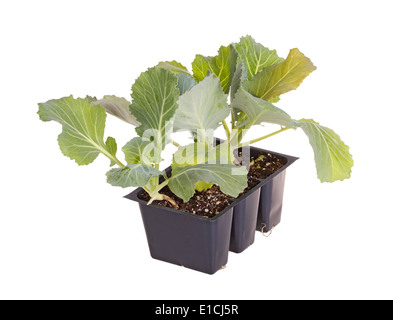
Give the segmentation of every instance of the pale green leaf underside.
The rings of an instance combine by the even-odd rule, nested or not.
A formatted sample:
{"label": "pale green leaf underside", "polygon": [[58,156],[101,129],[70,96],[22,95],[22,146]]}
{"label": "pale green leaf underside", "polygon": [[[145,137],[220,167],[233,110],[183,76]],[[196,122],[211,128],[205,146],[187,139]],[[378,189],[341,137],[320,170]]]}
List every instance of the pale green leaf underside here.
{"label": "pale green leaf underside", "polygon": [[219,79],[211,74],[180,97],[178,102],[179,106],[175,114],[174,127],[174,131],[183,130],[188,130],[195,132],[198,130],[203,130],[216,129],[220,124],[230,113],[230,109],[227,103],[227,95],[223,93]]}
{"label": "pale green leaf underside", "polygon": [[185,73],[190,74],[186,67],[182,65],[182,64],[178,62],[173,60],[174,61],[169,61],[161,62],[156,66],[158,67],[167,69],[175,73]]}
{"label": "pale green leaf underside", "polygon": [[204,181],[211,184],[211,183],[219,185],[223,193],[236,197],[247,187],[247,171],[246,167],[242,167],[229,164],[224,165],[212,164],[199,164],[194,166],[174,168],[171,177],[168,181],[168,185],[172,192],[185,201],[187,201],[194,195],[196,184],[200,181]]}
{"label": "pale green leaf underside", "polygon": [[235,49],[232,45],[226,47],[222,46],[219,50],[217,56],[211,57],[206,57],[198,54],[192,64],[193,73],[195,78],[198,82],[203,80],[207,75],[209,71],[215,75],[220,80],[224,93],[228,94],[232,80],[232,78],[235,72],[237,59],[237,53]]}
{"label": "pale green leaf underside", "polygon": [[296,89],[310,73],[317,68],[312,63],[310,59],[305,56],[297,49],[292,49],[289,54],[286,60],[278,64],[267,67],[244,84],[246,90],[255,96],[267,101],[275,98],[286,92]]}
{"label": "pale green leaf underside", "polygon": [[154,161],[154,154],[153,152],[154,148],[154,144],[150,141],[145,141],[140,137],[135,137],[128,142],[122,149],[125,155],[126,162],[129,164],[136,164],[140,163],[145,164],[152,164]]}
{"label": "pale green leaf underside", "polygon": [[44,103],[40,103],[38,113],[42,121],[55,121],[61,124],[63,129],[58,138],[60,148],[64,155],[74,160],[80,165],[86,165],[92,163],[101,152],[111,159],[112,163],[116,161],[114,156],[115,152],[115,142],[113,138],[108,139],[107,144],[104,143],[104,132],[106,117],[106,113],[105,108],[99,105],[94,106],[86,99],[75,99],[71,96],[55,100],[50,100]]}
{"label": "pale green leaf underside", "polygon": [[179,95],[179,90],[177,87],[178,81],[176,75],[164,68],[151,68],[141,74],[132,87],[132,94],[133,102],[130,108],[131,112],[141,124],[135,129],[140,137],[147,133],[158,140],[166,141],[166,136],[171,132],[171,121],[178,106],[177,102]]}
{"label": "pale green leaf underside", "polygon": [[129,164],[128,166],[113,169],[107,172],[107,182],[113,186],[119,186],[123,188],[132,187],[143,187],[147,185],[150,179],[154,177],[158,177],[162,172],[151,166],[142,164]]}
{"label": "pale green leaf underside", "polygon": [[351,174],[351,169],[354,163],[348,147],[333,130],[323,126],[311,119],[302,119],[294,122],[293,123],[295,127],[300,127],[305,132],[314,151],[315,160],[317,169],[318,178],[323,182],[332,182],[349,178]]}
{"label": "pale green leaf underside", "polygon": [[135,118],[130,112],[129,108],[131,103],[127,99],[119,97],[112,95],[107,95],[99,100],[91,101],[91,104],[96,105],[100,105],[104,107],[109,114],[113,115],[126,122],[135,126],[139,126],[139,122]]}
{"label": "pale green leaf underside", "polygon": [[248,129],[254,125],[259,124],[264,122],[269,123],[276,124],[287,127],[292,125],[292,118],[285,112],[271,103],[253,96],[241,87],[238,91],[231,105],[236,122],[236,128],[244,128]]}
{"label": "pale green leaf underside", "polygon": [[262,45],[258,43],[250,36],[246,36],[241,38],[240,42],[236,44],[236,49],[239,55],[247,69],[248,80],[250,79],[266,67],[272,65],[282,62],[284,59],[279,57],[276,52],[276,50],[270,50]]}
{"label": "pale green leaf underside", "polygon": [[176,74],[176,75],[178,79],[178,87],[180,94],[181,95],[185,93],[187,91],[197,83],[185,66],[184,66],[180,63],[176,61],[168,61],[164,62],[160,62],[157,66],[157,67],[166,69]]}

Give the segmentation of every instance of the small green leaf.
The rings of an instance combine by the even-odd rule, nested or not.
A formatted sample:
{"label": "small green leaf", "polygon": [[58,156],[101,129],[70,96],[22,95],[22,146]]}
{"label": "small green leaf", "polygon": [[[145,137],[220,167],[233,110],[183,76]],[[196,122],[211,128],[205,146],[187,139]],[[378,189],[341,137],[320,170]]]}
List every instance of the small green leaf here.
{"label": "small green leaf", "polygon": [[102,99],[98,100],[89,96],[85,97],[90,101],[92,105],[100,105],[104,107],[109,114],[113,115],[126,122],[135,126],[137,126],[140,124],[130,112],[129,107],[131,103],[127,99],[114,96],[115,95],[105,95]]}
{"label": "small green leaf", "polygon": [[166,62],[161,62],[156,66],[158,67],[167,69],[175,73],[180,73],[178,74],[185,73],[190,74],[190,73],[185,66],[184,66],[180,63],[176,61],[164,61]]}
{"label": "small green leaf", "polygon": [[196,85],[180,97],[178,102],[179,106],[176,112],[174,124],[174,130],[189,130],[193,132],[197,132],[204,136],[206,130],[215,130],[220,124],[230,113],[230,109],[227,103],[227,95],[223,93],[219,80],[214,75],[210,75]]}
{"label": "small green leaf", "polygon": [[123,188],[132,187],[142,187],[146,186],[151,178],[160,176],[162,172],[158,170],[151,166],[142,164],[130,164],[124,167],[112,169],[106,173],[107,178],[107,182],[113,186],[119,186]]}
{"label": "small green leaf", "polygon": [[135,137],[128,142],[122,149],[125,155],[126,162],[129,164],[138,164],[138,163],[150,165],[150,164],[154,163],[154,144],[150,141],[145,141],[140,137]]}
{"label": "small green leaf", "polygon": [[80,165],[86,165],[92,163],[101,152],[110,159],[112,163],[117,161],[114,156],[115,146],[115,142],[113,138],[109,138],[105,144],[103,139],[106,117],[106,113],[105,108],[99,105],[94,106],[86,99],[75,99],[71,96],[59,99],[51,100],[44,103],[39,103],[39,109],[38,113],[42,121],[56,121],[62,125],[62,132],[57,139],[61,150],[64,155],[74,160]]}
{"label": "small green leaf", "polygon": [[153,137],[156,143],[163,146],[170,142],[169,135],[173,127],[172,119],[178,106],[177,101],[179,96],[178,81],[177,76],[165,68],[151,68],[147,71],[141,74],[132,87],[132,94],[133,102],[130,107],[130,111],[141,124],[135,129],[139,136],[149,135],[149,137]]}
{"label": "small green leaf", "polygon": [[196,190],[200,192],[204,190],[206,190],[210,188],[215,184],[211,183],[207,183],[204,181],[200,181],[196,183],[195,188]]}
{"label": "small green leaf", "polygon": [[240,88],[237,93],[235,98],[231,106],[233,109],[233,113],[235,116],[236,128],[244,128],[248,129],[254,125],[259,124],[264,122],[269,123],[276,124],[287,127],[292,125],[292,119],[287,113],[273,105],[271,103],[256,97],[247,92],[242,88]]}
{"label": "small green leaf", "polygon": [[323,182],[332,182],[349,178],[351,174],[351,169],[354,163],[348,147],[333,130],[323,126],[311,119],[302,119],[294,122],[293,123],[295,127],[300,127],[305,132],[314,151],[318,177]]}
{"label": "small green leaf", "polygon": [[247,69],[247,74],[249,80],[254,76],[261,71],[266,67],[272,65],[282,62],[284,59],[279,57],[276,52],[276,50],[270,50],[262,45],[258,43],[250,36],[246,36],[241,38],[240,42],[236,45],[236,49],[239,55]]}
{"label": "small green leaf", "polygon": [[[105,143],[110,154],[115,158],[116,158],[117,148],[117,144],[115,139],[111,137],[108,137],[106,143]],[[111,162],[110,166],[114,166],[116,163],[117,162],[112,159],[111,158]]]}
{"label": "small green leaf", "polygon": [[297,49],[292,49],[289,54],[286,60],[278,64],[267,67],[257,74],[249,81],[244,84],[246,90],[255,96],[267,101],[274,99],[282,94],[292,90],[295,90],[312,71],[316,70],[316,68],[312,63],[310,59],[305,56]]}
{"label": "small green leaf", "polygon": [[246,188],[248,184],[247,171],[246,167],[238,166],[227,164],[220,165],[218,164],[199,164],[194,166],[174,168],[172,171],[172,176],[168,180],[168,185],[172,192],[185,201],[187,201],[194,195],[196,184],[200,181],[205,181],[206,183],[219,185],[223,193],[236,197]]}
{"label": "small green leaf", "polygon": [[211,57],[206,57],[198,54],[192,64],[193,73],[195,78],[198,82],[203,80],[207,75],[209,71],[219,78],[223,89],[224,93],[228,94],[234,73],[235,73],[237,59],[238,55],[235,49],[232,45],[226,47],[222,46],[219,50],[217,56]]}

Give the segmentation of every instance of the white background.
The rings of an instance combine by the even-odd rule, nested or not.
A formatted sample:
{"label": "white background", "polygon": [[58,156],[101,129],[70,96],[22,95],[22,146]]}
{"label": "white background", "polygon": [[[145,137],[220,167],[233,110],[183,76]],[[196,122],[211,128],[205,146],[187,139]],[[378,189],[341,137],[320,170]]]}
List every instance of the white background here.
{"label": "white background", "polygon": [[[0,5],[1,177],[0,211],[0,299],[393,299],[393,231],[391,148],[393,48],[392,35],[391,1],[193,1],[37,1],[2,1]],[[301,131],[289,131],[256,145],[302,158],[288,169],[282,222],[268,239],[257,233],[255,244],[242,254],[230,253],[228,267],[212,276],[151,259],[149,253],[138,205],[122,198],[129,191],[107,185],[105,176],[109,162],[101,155],[92,165],[80,167],[60,153],[56,139],[62,128],[56,123],[42,123],[37,116],[37,103],[72,94],[76,96],[113,94],[129,98],[131,85],[141,72],[163,60],[177,60],[190,67],[195,54],[214,55],[219,47],[236,41],[247,33],[285,58],[291,48],[297,47],[309,57],[318,68],[297,90],[286,94],[278,104],[294,118],[311,118],[334,129],[351,148],[355,163],[351,180],[322,185],[317,179],[311,147]],[[108,116],[106,134],[116,138],[120,148],[135,135],[133,127]],[[270,132],[261,127],[259,135]]]}

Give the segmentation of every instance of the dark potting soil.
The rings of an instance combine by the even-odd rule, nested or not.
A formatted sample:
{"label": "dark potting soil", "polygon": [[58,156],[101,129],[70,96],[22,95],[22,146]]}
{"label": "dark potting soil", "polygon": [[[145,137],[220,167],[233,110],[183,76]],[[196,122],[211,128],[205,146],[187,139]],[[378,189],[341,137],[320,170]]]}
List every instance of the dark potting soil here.
{"label": "dark potting soil", "polygon": [[[161,193],[171,198],[176,202],[177,206],[165,200],[155,201],[152,203],[159,205],[180,210],[209,218],[213,217],[232,203],[237,198],[235,198],[223,193],[218,185],[214,185],[210,188],[202,191],[196,191],[193,197],[189,201],[185,202],[183,200],[172,193],[168,186],[164,187],[161,191]],[[238,198],[246,193],[259,183],[258,179],[264,179],[285,165],[286,160],[267,153],[262,155],[255,159],[253,156],[251,159],[248,177],[248,186],[242,193],[238,195]],[[142,200],[149,201],[151,196],[145,191],[138,197]]]}
{"label": "dark potting soil", "polygon": [[261,154],[258,158],[252,157],[250,163],[250,167],[248,175],[249,177],[253,177],[259,179],[264,179],[266,178],[278,170],[286,164],[286,159],[280,158],[268,153],[264,154]]}

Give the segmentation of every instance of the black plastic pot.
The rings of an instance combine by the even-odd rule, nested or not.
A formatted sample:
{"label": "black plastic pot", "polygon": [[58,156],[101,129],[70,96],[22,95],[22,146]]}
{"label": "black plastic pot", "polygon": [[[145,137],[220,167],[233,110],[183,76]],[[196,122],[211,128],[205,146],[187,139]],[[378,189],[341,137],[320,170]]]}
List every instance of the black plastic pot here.
{"label": "black plastic pot", "polygon": [[[247,247],[253,243],[255,235],[255,229],[262,232],[269,232],[281,222],[281,218],[286,171],[289,166],[295,162],[299,158],[267,150],[254,147],[249,147],[249,155],[256,158],[260,155],[269,153],[284,160],[285,165],[277,171],[265,179],[258,179],[262,182],[258,185],[260,188],[260,195],[258,201],[258,209],[255,213],[255,205],[256,195],[253,196],[253,201],[250,194],[250,200],[247,200],[247,204],[243,204],[244,210],[234,211],[234,217],[232,229],[231,244],[231,251],[238,253],[244,251]],[[221,144],[223,140],[216,138],[216,144]],[[250,228],[254,217],[256,217],[254,227]]]}
{"label": "black plastic pot", "polygon": [[[286,164],[272,175],[262,180],[248,192],[232,202],[229,206],[213,218],[208,218],[154,204],[148,205],[146,201],[139,198],[143,191],[140,187],[125,197],[139,203],[150,252],[152,258],[182,266],[209,274],[213,274],[227,264],[229,250],[236,253],[242,252],[254,242],[256,229],[265,232],[270,230],[280,222],[283,197],[283,192],[286,168],[299,158],[277,153],[267,150],[251,147],[250,156],[258,156],[262,153],[268,153],[286,159]],[[170,167],[165,172],[170,173]]]}
{"label": "black plastic pot", "polygon": [[139,203],[150,252],[152,258],[182,266],[209,274],[213,274],[227,264],[229,250],[236,252],[241,252],[254,242],[261,182],[248,192],[237,199],[221,212],[213,218],[208,218],[154,204],[148,205],[146,201],[139,198],[144,190],[140,187],[125,197]]}
{"label": "black plastic pot", "polygon": [[281,222],[281,216],[283,204],[283,198],[286,173],[286,169],[299,158],[287,155],[278,153],[268,150],[251,147],[251,155],[259,156],[262,153],[270,153],[278,158],[285,159],[286,163],[284,166],[265,179],[261,179],[261,184],[260,197],[257,221],[256,230],[263,232],[269,232]]}
{"label": "black plastic pot", "polygon": [[233,207],[228,207],[215,217],[211,218],[207,218],[181,211],[153,204],[147,205],[146,201],[139,199],[138,195],[142,193],[143,189],[139,188],[125,197],[139,203],[141,213],[149,247],[152,258],[182,266],[206,273],[213,274],[227,264],[233,211]]}
{"label": "black plastic pot", "polygon": [[246,249],[252,244],[254,243],[255,235],[255,227],[257,223],[258,210],[260,201],[260,189],[259,185],[252,190],[251,190],[244,196],[247,196],[234,207],[231,235],[230,247],[230,251],[237,253],[241,253]]}

